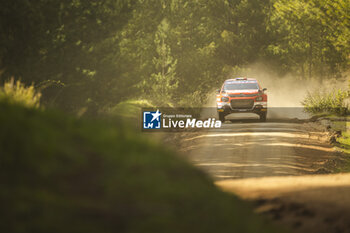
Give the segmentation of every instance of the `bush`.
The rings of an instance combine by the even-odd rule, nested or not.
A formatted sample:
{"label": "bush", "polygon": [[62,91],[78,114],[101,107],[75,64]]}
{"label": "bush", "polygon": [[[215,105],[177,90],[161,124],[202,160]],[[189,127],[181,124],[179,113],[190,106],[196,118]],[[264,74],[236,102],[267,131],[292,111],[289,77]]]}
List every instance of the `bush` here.
{"label": "bush", "polygon": [[164,232],[168,233],[205,232],[275,232],[252,213],[250,206],[230,195],[219,191],[204,174],[166,149],[144,138],[123,124],[93,121],[85,119],[77,119],[55,112],[18,106],[0,101],[0,217],[0,232],[22,233],[26,232],[105,233],[103,232],[147,233]]}
{"label": "bush", "polygon": [[14,103],[19,103],[28,107],[39,107],[40,102],[41,94],[35,90],[33,85],[31,85],[27,87],[22,83],[18,80],[15,82],[13,78],[9,81],[5,82],[3,88],[0,89],[0,99],[5,99],[9,102]]}
{"label": "bush", "polygon": [[339,89],[332,92],[323,92],[317,91],[313,93],[308,93],[306,97],[302,102],[302,104],[305,108],[306,111],[312,114],[317,114],[324,113],[328,114],[345,115],[349,113],[349,107],[347,103],[344,101],[349,97],[349,93],[350,92]]}
{"label": "bush", "polygon": [[127,118],[136,120],[135,119],[139,120],[140,118],[142,108],[150,108],[155,106],[149,101],[147,100],[139,100],[132,99],[121,102],[107,110],[106,111],[107,114],[114,116]]}

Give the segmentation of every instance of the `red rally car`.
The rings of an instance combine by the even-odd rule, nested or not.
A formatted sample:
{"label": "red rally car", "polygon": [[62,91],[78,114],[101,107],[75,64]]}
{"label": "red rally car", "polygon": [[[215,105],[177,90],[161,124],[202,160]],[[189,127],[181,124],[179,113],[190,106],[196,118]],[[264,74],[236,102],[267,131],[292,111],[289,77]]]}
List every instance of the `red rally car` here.
{"label": "red rally car", "polygon": [[249,78],[240,78],[230,79],[226,80],[222,86],[222,88],[217,90],[217,109],[220,121],[224,122],[226,116],[232,113],[248,113],[246,112],[254,113],[259,115],[261,121],[266,121],[267,109],[267,95],[265,94],[266,88],[262,89],[257,80]]}

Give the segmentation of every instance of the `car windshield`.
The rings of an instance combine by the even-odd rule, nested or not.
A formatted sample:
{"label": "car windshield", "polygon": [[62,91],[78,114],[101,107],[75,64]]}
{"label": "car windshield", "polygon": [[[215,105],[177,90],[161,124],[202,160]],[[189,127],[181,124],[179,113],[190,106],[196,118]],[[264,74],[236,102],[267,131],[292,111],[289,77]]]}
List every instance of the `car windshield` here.
{"label": "car windshield", "polygon": [[230,83],[226,83],[224,86],[224,90],[242,90],[255,89],[259,89],[259,87],[257,83],[255,82],[244,83],[240,82],[234,82]]}

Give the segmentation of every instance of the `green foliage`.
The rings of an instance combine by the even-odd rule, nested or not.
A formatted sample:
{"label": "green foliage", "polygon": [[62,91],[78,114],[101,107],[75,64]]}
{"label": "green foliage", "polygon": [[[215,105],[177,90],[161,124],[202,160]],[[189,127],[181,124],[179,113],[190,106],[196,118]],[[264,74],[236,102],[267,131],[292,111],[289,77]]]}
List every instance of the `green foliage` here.
{"label": "green foliage", "polygon": [[314,114],[326,113],[330,114],[345,115],[349,113],[349,107],[345,100],[349,97],[349,91],[344,91],[339,89],[331,92],[323,92],[317,91],[313,93],[308,93],[308,94],[302,103],[302,104],[307,112]]}
{"label": "green foliage", "polygon": [[69,233],[140,232],[146,233],[163,232],[171,233],[202,232],[244,232],[248,233],[267,232],[278,232],[265,225],[262,220],[252,213],[250,206],[230,195],[219,191],[203,173],[159,145],[149,142],[124,124],[114,124],[105,122],[95,122],[68,117],[56,112],[31,109],[0,102],[0,181],[0,231],[16,233],[25,232],[65,232]]}
{"label": "green foliage", "polygon": [[[123,101],[112,107],[107,110],[106,111],[107,114],[113,116],[121,117],[129,119],[137,120],[141,120],[140,116],[142,107],[143,108],[150,108],[155,107],[150,101],[144,100],[137,100],[129,99],[131,100]],[[139,122],[141,121],[136,121]]]}
{"label": "green foliage", "polygon": [[10,80],[4,83],[4,85],[0,90],[0,100],[4,101],[5,100],[11,103],[14,103],[21,104],[28,107],[39,107],[40,103],[41,93],[37,91],[34,89],[34,85],[31,85],[27,87],[22,83],[18,80],[15,83],[14,78],[11,78]]}
{"label": "green foliage", "polygon": [[[209,8],[204,1],[195,2],[193,1],[172,1],[154,1],[138,2],[135,6],[135,10],[127,26],[122,32],[121,46],[123,47],[122,52],[122,57],[126,63],[133,63],[133,69],[126,72],[128,78],[136,78],[140,81],[138,86],[141,90],[142,95],[151,97],[153,102],[171,102],[176,105],[179,101],[186,99],[184,97],[196,91],[206,92],[220,72],[220,65],[215,65],[219,62],[215,57],[216,46],[214,28],[216,22],[212,22],[208,16],[210,14]],[[200,98],[193,101],[200,101],[203,99]],[[187,99],[189,103],[193,99]],[[148,20],[152,17],[152,21]]]}
{"label": "green foliage", "polygon": [[[337,142],[341,145],[339,146],[345,150],[345,152],[350,153],[350,133],[346,131],[343,131],[341,137],[337,138]],[[349,172],[350,170],[350,165],[349,167]]]}
{"label": "green foliage", "polygon": [[55,84],[42,89],[42,103],[46,105],[51,104],[72,112],[80,112],[80,109],[88,109],[87,112],[95,112],[129,98],[150,98],[154,102],[168,102],[174,105],[185,103],[192,105],[202,104],[208,91],[219,86],[222,80],[231,76],[233,69],[243,69],[253,63],[259,63],[280,74],[291,74],[301,79],[316,77],[322,79],[338,77],[350,68],[350,22],[349,18],[350,4],[349,0],[267,0],[206,1],[174,0],[117,0],[95,1],[69,0],[35,1],[18,0],[4,2],[0,9],[0,65],[1,81],[6,80],[10,77],[21,77],[24,83],[44,83],[48,80],[54,80]]}
{"label": "green foliage", "polygon": [[318,0],[278,0],[273,2],[273,9],[270,14],[269,23],[267,27],[270,33],[275,34],[275,42],[268,45],[268,52],[274,55],[278,59],[280,64],[286,72],[291,72],[303,78],[309,78],[313,77],[324,78],[338,76],[345,70],[349,69],[350,37],[350,22],[348,17],[350,8],[349,1],[343,0],[334,1]]}
{"label": "green foliage", "polygon": [[149,88],[151,91],[150,95],[154,99],[160,103],[163,102],[167,103],[174,98],[174,92],[178,86],[178,82],[176,79],[176,68],[177,60],[171,56],[171,51],[170,47],[166,44],[167,34],[169,30],[169,24],[165,18],[160,24],[157,31],[156,31],[154,43],[156,48],[157,56],[153,58],[153,63],[156,69],[156,73],[151,74],[150,80],[147,80],[145,88]]}
{"label": "green foliage", "polygon": [[86,106],[89,98],[102,104],[108,101],[120,98],[126,92],[125,87],[133,84],[132,80],[125,80],[121,86],[118,74],[119,67],[118,63],[119,51],[116,35],[126,22],[132,3],[128,0],[84,1],[80,0],[48,1],[32,1],[21,0],[3,2],[0,9],[0,41],[2,45],[0,51],[0,69],[2,73],[2,81],[12,76],[16,78],[21,77],[25,83],[40,83],[47,80],[53,80],[64,83],[64,86],[58,85],[42,90],[44,104],[54,101],[54,105],[69,111],[74,111],[81,107]]}

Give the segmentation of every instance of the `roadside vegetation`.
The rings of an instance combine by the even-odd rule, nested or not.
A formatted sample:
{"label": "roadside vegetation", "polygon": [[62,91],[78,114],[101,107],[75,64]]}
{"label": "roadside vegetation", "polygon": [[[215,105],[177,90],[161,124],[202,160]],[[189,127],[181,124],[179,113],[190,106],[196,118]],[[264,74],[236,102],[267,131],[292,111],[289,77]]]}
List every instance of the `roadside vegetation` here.
{"label": "roadside vegetation", "polygon": [[314,115],[328,115],[345,116],[349,114],[349,106],[348,102],[349,94],[349,90],[343,90],[339,89],[335,90],[326,92],[316,91],[307,95],[302,103],[306,111]]}
{"label": "roadside vegetation", "polygon": [[200,106],[207,100],[208,92],[214,90],[229,76],[238,76],[245,75],[244,69],[251,64],[259,64],[266,70],[273,70],[277,77],[282,77],[287,74],[298,80],[340,78],[349,68],[350,40],[349,1],[345,0],[330,1],[320,0],[271,0],[267,1],[253,0],[222,1],[160,0],[121,0],[91,1],[73,0],[33,1],[20,0],[3,2],[0,11],[0,83],[10,78],[21,79],[27,86],[32,83],[41,88],[42,96],[41,101],[42,105],[55,107],[80,115],[97,115],[123,101],[145,99],[156,105],[187,106]]}
{"label": "roadside vegetation", "polygon": [[[337,134],[335,136],[336,140],[334,142],[337,147],[342,151],[350,155],[350,123],[350,108],[349,104],[350,96],[350,91],[348,86],[348,89],[340,89],[329,91],[314,91],[313,93],[309,93],[305,98],[302,103],[305,109],[305,111],[309,113],[315,118],[327,119],[330,123],[328,128]],[[343,167],[342,165],[341,171],[350,172],[350,158],[348,158]]]}
{"label": "roadside vegetation", "polygon": [[19,80],[15,81],[14,78],[9,79],[11,80],[5,82],[3,87],[0,87],[0,100],[15,104],[20,104],[24,105],[28,107],[39,107],[40,103],[41,93],[35,89],[33,84],[29,86],[26,86],[21,82]]}
{"label": "roadside vegetation", "polygon": [[32,108],[0,100],[0,155],[0,191],[1,215],[0,231],[16,233],[27,232],[72,232],[76,233],[99,232],[175,232],[245,232],[249,233],[264,232],[276,232],[261,219],[252,213],[252,208],[233,196],[218,190],[206,175],[178,157],[171,151],[142,137],[131,128],[124,124],[89,120],[70,117],[55,111]]}
{"label": "roadside vegetation", "polygon": [[[163,147],[144,139],[129,124],[112,122],[105,118],[97,120],[96,116],[113,116],[131,119],[136,118],[141,107],[166,106],[175,107],[200,106],[207,101],[209,94],[229,76],[241,76],[248,65],[258,63],[282,77],[288,73],[297,80],[339,78],[349,69],[350,41],[349,1],[303,0],[239,0],[235,1],[177,0],[111,0],[99,1],[65,0],[37,1],[2,1],[0,11],[0,199],[0,232],[134,232],[248,232],[274,232],[251,212],[251,208],[234,197],[217,190],[207,177]],[[314,95],[306,102],[311,112],[334,105],[342,107],[342,93],[325,97],[326,105]],[[50,109],[59,109],[68,115]]]}
{"label": "roadside vegetation", "polygon": [[140,117],[142,107],[143,108],[151,108],[156,106],[149,101],[147,100],[143,100],[129,99],[131,100],[123,101],[110,108],[104,111],[109,115],[112,116],[121,117],[134,120],[137,119],[137,121]]}
{"label": "roadside vegetation", "polygon": [[[342,137],[341,137],[337,140],[340,144],[341,146],[344,150],[346,152],[349,154],[350,154],[350,133],[345,131],[342,132]],[[349,167],[349,172],[350,170],[350,165]]]}

